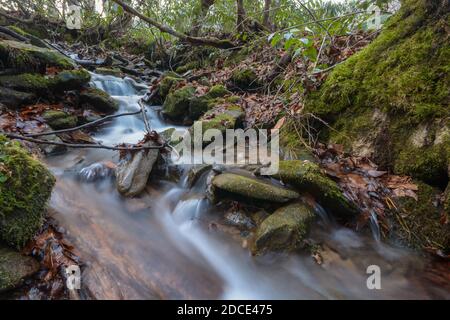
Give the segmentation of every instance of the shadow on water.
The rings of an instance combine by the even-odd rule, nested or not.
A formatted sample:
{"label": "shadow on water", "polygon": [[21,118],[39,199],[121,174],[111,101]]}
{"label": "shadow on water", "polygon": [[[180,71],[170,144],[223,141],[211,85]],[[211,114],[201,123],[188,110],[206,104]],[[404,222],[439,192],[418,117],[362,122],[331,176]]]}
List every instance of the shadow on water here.
{"label": "shadow on water", "polygon": [[[229,234],[211,226],[213,222],[220,220],[220,209],[210,205],[204,197],[205,179],[199,179],[193,189],[186,189],[185,184],[160,181],[152,182],[142,196],[130,200],[118,195],[113,177],[105,172],[100,182],[85,178],[100,167],[94,164],[104,161],[118,162],[118,154],[109,151],[84,149],[72,151],[64,155],[48,158],[48,163],[58,179],[51,201],[52,212],[80,252],[86,264],[81,281],[88,296],[103,299],[215,298],[238,299],[341,299],[416,298],[449,297],[448,293],[424,281],[420,275],[425,265],[423,259],[406,250],[397,249],[357,234],[350,230],[337,227],[322,207],[315,208],[322,223],[318,223],[312,232],[312,238],[323,243],[322,264],[318,264],[308,255],[297,254],[285,255],[275,254],[262,257],[252,257],[242,241],[232,240]],[[93,85],[112,94],[120,103],[120,112],[139,110],[137,101],[143,94],[144,88],[130,80],[93,74]],[[136,142],[142,138],[144,126],[139,116],[117,118],[94,137],[106,143]],[[382,290],[368,290],[366,268],[374,264],[379,265],[382,272]],[[160,117],[156,107],[148,107],[147,112],[153,129],[159,131],[172,127]]]}

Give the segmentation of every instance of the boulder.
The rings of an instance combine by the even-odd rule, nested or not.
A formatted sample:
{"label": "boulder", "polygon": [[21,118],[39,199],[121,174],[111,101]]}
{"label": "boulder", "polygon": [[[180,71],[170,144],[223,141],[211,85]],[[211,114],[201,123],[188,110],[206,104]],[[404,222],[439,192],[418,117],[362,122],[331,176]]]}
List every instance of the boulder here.
{"label": "boulder", "polygon": [[258,255],[270,251],[289,251],[297,249],[303,246],[305,238],[308,233],[310,225],[314,219],[315,215],[312,209],[304,204],[300,203],[294,203],[280,208],[265,219],[258,227],[256,231],[254,241],[251,248],[253,254]]}
{"label": "boulder", "polygon": [[32,238],[42,225],[46,210],[46,204],[51,194],[55,179],[45,166],[31,156],[22,148],[18,142],[12,141],[0,135],[0,239],[7,243],[17,247],[23,246],[26,242]]}
{"label": "boulder", "polygon": [[167,75],[162,78],[162,79],[159,84],[159,91],[158,93],[161,99],[161,102],[165,102],[164,101],[169,93],[174,86],[175,88],[177,84],[182,82],[185,80],[182,78],[180,78],[175,75]]}
{"label": "boulder", "polygon": [[58,52],[54,50],[39,47],[26,43],[8,40],[0,41],[0,62],[4,68],[16,69],[23,72],[37,72],[44,73],[47,67],[57,67],[63,69],[72,69],[76,66],[73,61]]}
{"label": "boulder", "polygon": [[168,94],[165,100],[163,105],[162,112],[165,115],[169,118],[176,121],[181,121],[188,116],[189,110],[190,99],[194,96],[196,89],[192,86],[186,86],[176,90]]}
{"label": "boulder", "polygon": [[95,88],[89,88],[80,93],[80,102],[87,104],[92,107],[92,108],[101,112],[107,113],[111,113],[115,112],[119,109],[119,105],[117,101],[113,99],[110,95],[103,91],[99,89]]}
{"label": "boulder", "polygon": [[[158,158],[159,152],[158,148],[138,151],[132,154],[127,154],[125,159],[120,161],[116,170],[116,182],[118,191],[125,196],[133,196],[137,195],[144,190],[153,167]],[[154,141],[150,141],[143,145],[151,146],[155,145]]]}
{"label": "boulder", "polygon": [[80,69],[78,70],[66,70],[59,73],[52,79],[51,87],[53,89],[66,91],[79,89],[85,86],[89,83],[91,77],[88,71],[84,69]]}
{"label": "boulder", "polygon": [[6,107],[13,108],[15,109],[27,104],[30,104],[36,101],[37,97],[36,95],[32,93],[22,92],[2,87],[0,87],[0,103],[5,105]]}
{"label": "boulder", "polygon": [[212,165],[204,164],[199,164],[191,167],[188,172],[186,181],[189,188],[193,186],[198,179],[206,172],[212,169]]}
{"label": "boulder", "polygon": [[216,176],[212,179],[212,185],[216,188],[227,192],[231,197],[235,196],[239,196],[252,199],[278,203],[283,203],[298,198],[299,194],[292,190],[278,186],[267,181],[247,176],[240,175],[232,173],[223,173]]}
{"label": "boulder", "polygon": [[201,123],[203,132],[209,129],[215,129],[219,130],[223,133],[225,133],[227,129],[235,129],[241,127],[245,116],[245,112],[241,106],[234,104],[226,104],[222,105],[219,105],[208,111],[196,122]]}
{"label": "boulder", "polygon": [[350,218],[357,214],[357,209],[343,194],[336,182],[332,180],[325,175],[317,164],[308,161],[294,160],[288,160],[279,162],[279,172],[273,176],[296,187],[301,191],[310,193],[324,207],[332,213],[340,217]]}
{"label": "boulder", "polygon": [[41,95],[47,92],[50,82],[48,78],[42,75],[38,74],[26,73],[16,75],[0,76],[0,86],[15,90],[26,92],[32,92]]}
{"label": "boulder", "polygon": [[97,67],[95,70],[96,73],[98,74],[109,75],[117,77],[121,77],[122,75],[122,71],[118,68],[111,68],[101,67]]}
{"label": "boulder", "polygon": [[60,129],[74,128],[77,124],[77,117],[66,112],[57,110],[48,110],[43,113],[42,116],[46,123],[53,129],[59,130]]}
{"label": "boulder", "polygon": [[0,292],[10,289],[14,288],[20,285],[23,279],[28,277],[32,275],[38,271],[40,266],[38,262],[31,257],[22,255],[18,252],[14,251],[7,247],[0,245]]}
{"label": "boulder", "polygon": [[193,120],[197,120],[201,116],[207,111],[214,106],[214,99],[221,98],[232,93],[226,89],[223,85],[216,85],[211,87],[209,91],[205,94],[197,97],[193,97],[190,101],[189,108],[189,117]]}

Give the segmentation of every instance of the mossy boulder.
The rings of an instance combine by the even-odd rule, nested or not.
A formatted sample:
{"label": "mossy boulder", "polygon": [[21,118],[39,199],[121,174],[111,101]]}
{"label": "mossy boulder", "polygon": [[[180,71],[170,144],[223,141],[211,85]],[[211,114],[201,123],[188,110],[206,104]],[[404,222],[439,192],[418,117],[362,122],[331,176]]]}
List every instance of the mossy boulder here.
{"label": "mossy boulder", "polygon": [[162,78],[162,79],[159,84],[159,95],[163,103],[165,99],[169,93],[171,89],[177,85],[179,83],[183,82],[184,80],[185,79],[172,75],[167,75]]}
{"label": "mossy boulder", "polygon": [[186,86],[176,90],[170,93],[166,98],[163,105],[162,113],[169,118],[175,121],[181,121],[188,116],[189,111],[190,99],[194,96],[196,89],[192,86]]}
{"label": "mossy boulder", "polygon": [[89,72],[84,69],[77,70],[65,70],[58,73],[52,80],[51,87],[53,89],[66,91],[79,89],[87,85],[91,78]]}
{"label": "mossy boulder", "polygon": [[304,204],[300,203],[294,203],[280,208],[263,220],[256,230],[254,241],[251,247],[252,253],[258,255],[270,251],[291,251],[303,247],[309,231],[310,226],[314,219],[315,215],[312,209]]}
{"label": "mossy boulder", "polygon": [[260,88],[261,84],[254,70],[250,68],[245,68],[247,69],[237,69],[233,71],[230,78],[230,82],[232,86],[233,87],[242,90],[248,90]]}
{"label": "mossy boulder", "polygon": [[57,67],[63,69],[73,69],[75,65],[73,61],[54,50],[39,47],[29,44],[21,42],[6,40],[0,41],[0,61],[3,67],[15,69],[25,72],[37,72],[44,73],[47,67]]}
{"label": "mossy boulder", "polygon": [[[440,190],[419,181],[414,181],[418,185],[417,200],[410,197],[403,197],[396,200],[398,211],[394,213],[392,218],[393,226],[391,236],[393,240],[416,249],[421,249],[432,248],[441,250],[446,254],[450,254],[450,226],[442,222],[443,214],[448,216],[450,214],[448,202],[438,205],[438,199],[442,194]],[[401,218],[402,224],[398,223],[398,214]]]}
{"label": "mossy boulder", "polygon": [[10,108],[18,108],[24,105],[33,103],[33,102],[37,100],[37,96],[33,93],[22,92],[15,90],[2,87],[0,87],[0,103]]}
{"label": "mossy boulder", "polygon": [[87,104],[96,110],[105,113],[112,113],[118,111],[119,105],[117,101],[112,98],[109,94],[99,89],[95,88],[88,88],[80,93],[80,102],[86,104]]}
{"label": "mossy boulder", "polygon": [[77,117],[66,112],[57,110],[48,110],[43,113],[42,116],[45,121],[51,128],[56,129],[63,129],[72,128],[76,126],[77,124]]}
{"label": "mossy boulder", "polygon": [[179,74],[183,74],[187,72],[188,71],[199,68],[200,65],[201,64],[195,61],[190,61],[192,62],[189,62],[176,68],[175,71],[175,72]]}
{"label": "mossy boulder", "polygon": [[294,191],[271,183],[263,180],[247,176],[240,175],[232,173],[223,173],[214,177],[211,184],[216,188],[224,191],[231,196],[235,195],[258,200],[279,203],[283,203],[298,198],[299,194]]}
{"label": "mossy boulder", "polygon": [[[234,129],[242,127],[242,124],[245,117],[245,113],[242,107],[238,105],[234,104],[230,104],[220,105],[219,105],[206,112],[199,120],[194,123],[194,126],[201,124],[202,130],[203,133],[210,129],[216,129],[224,133],[226,132],[226,129]],[[191,131],[194,129],[191,127]]]}
{"label": "mossy boulder", "polygon": [[22,148],[18,142],[11,141],[0,135],[0,239],[9,244],[16,247],[20,247],[33,237],[42,225],[46,210],[46,204],[51,194],[55,179],[45,166],[31,156]]}
{"label": "mossy boulder", "polygon": [[327,177],[317,164],[309,161],[295,160],[279,161],[279,172],[273,176],[279,179],[294,186],[299,190],[303,192],[307,192],[313,196],[323,207],[339,217],[349,218],[355,216],[357,209],[343,194],[336,182]]}
{"label": "mossy boulder", "polygon": [[214,100],[231,94],[231,92],[226,89],[224,85],[216,85],[211,87],[207,93],[203,95],[197,97],[193,97],[190,101],[189,108],[189,115],[192,120],[196,120],[205,113],[209,109],[214,105]]}
{"label": "mossy boulder", "polygon": [[0,244],[0,292],[17,287],[21,284],[22,280],[36,273],[39,269],[39,264],[36,260],[31,257],[22,255],[22,254]]}
{"label": "mossy boulder", "polygon": [[98,74],[109,75],[117,77],[121,77],[123,75],[121,70],[117,68],[111,68],[101,67],[97,67],[95,70],[96,73]]}
{"label": "mossy boulder", "polygon": [[29,39],[30,43],[31,44],[35,46],[44,48],[48,48],[48,46],[42,39],[37,36],[30,33],[16,26],[11,25],[11,26],[6,27],[9,29]]}
{"label": "mossy boulder", "polygon": [[[370,45],[335,68],[320,89],[307,97],[305,109],[326,121],[332,126],[333,130],[323,128],[323,138],[332,142],[344,144],[348,150],[362,156],[371,156],[382,168],[391,170],[395,173],[407,174],[444,188],[449,177],[444,172],[448,164],[450,139],[436,141],[437,132],[448,129],[450,91],[448,90],[450,81],[450,54],[447,31],[450,11],[448,1],[404,0],[398,13],[389,19],[379,36]],[[427,127],[423,145],[411,147],[410,139],[420,127]],[[407,162],[418,162],[417,166]],[[433,160],[435,156],[442,160]]]}

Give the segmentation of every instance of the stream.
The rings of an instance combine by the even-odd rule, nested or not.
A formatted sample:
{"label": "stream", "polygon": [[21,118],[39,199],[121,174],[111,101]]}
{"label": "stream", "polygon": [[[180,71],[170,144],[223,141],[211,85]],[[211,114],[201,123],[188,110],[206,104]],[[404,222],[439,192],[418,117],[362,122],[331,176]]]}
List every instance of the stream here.
{"label": "stream", "polygon": [[[312,231],[312,239],[323,244],[322,264],[316,263],[310,254],[271,254],[259,257],[252,257],[243,238],[223,227],[221,211],[204,198],[206,183],[205,173],[192,188],[187,188],[183,178],[178,182],[152,177],[145,192],[137,198],[124,198],[117,192],[114,178],[108,177],[91,183],[80,178],[80,172],[86,176],[98,163],[107,161],[118,162],[119,156],[117,152],[95,149],[79,149],[57,156],[49,157],[46,161],[58,180],[50,204],[52,214],[79,252],[85,264],[83,268],[81,297],[87,299],[329,299],[387,299],[450,298],[449,292],[430,280],[428,276],[429,260],[408,250],[396,248],[380,242],[373,238],[333,224],[324,212]],[[92,85],[107,92],[120,102],[119,113],[139,110],[138,101],[148,88],[128,78],[122,79],[111,76],[92,74]],[[93,134],[94,139],[110,145],[122,142],[135,143],[143,138],[144,124],[140,115],[116,118]],[[186,129],[171,125],[160,117],[157,105],[146,108],[152,130],[160,132],[168,128]],[[371,265],[378,265],[381,269],[381,290],[368,290],[366,268]]]}

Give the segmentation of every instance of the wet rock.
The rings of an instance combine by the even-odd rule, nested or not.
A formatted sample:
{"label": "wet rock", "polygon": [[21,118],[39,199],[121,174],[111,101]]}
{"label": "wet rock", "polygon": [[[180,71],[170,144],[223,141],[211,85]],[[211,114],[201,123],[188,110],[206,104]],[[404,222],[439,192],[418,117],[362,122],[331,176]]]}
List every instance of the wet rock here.
{"label": "wet rock", "polygon": [[20,106],[33,103],[37,98],[35,94],[31,93],[21,92],[14,90],[2,87],[0,87],[0,103],[10,108],[19,108]]}
{"label": "wet rock", "polygon": [[269,182],[258,179],[232,173],[224,173],[216,176],[212,181],[214,187],[227,192],[232,196],[233,195],[244,196],[242,197],[271,202],[282,203],[298,198],[299,194],[295,191],[272,184]]}
{"label": "wet rock", "polygon": [[46,203],[50,196],[55,180],[45,166],[28,154],[17,142],[13,142],[0,135],[0,239],[7,243],[17,247],[23,246],[25,242],[32,238],[42,225],[46,210]]}
{"label": "wet rock", "polygon": [[240,229],[247,230],[255,228],[256,226],[255,222],[249,217],[244,213],[239,211],[233,210],[231,210],[226,213],[224,217],[225,223],[236,227]]}
{"label": "wet rock", "polygon": [[0,245],[0,292],[5,290],[14,288],[20,285],[23,279],[28,277],[36,273],[39,269],[39,263],[34,259],[28,256],[25,256],[7,247]]}
{"label": "wet rock", "polygon": [[122,76],[122,72],[121,70],[117,68],[113,68],[97,67],[95,71],[96,73],[105,75],[109,75],[113,76],[120,77]]}
{"label": "wet rock", "polygon": [[76,126],[77,124],[77,117],[63,111],[53,110],[48,110],[43,113],[42,116],[45,121],[51,128],[56,129],[61,129],[72,128]]}
{"label": "wet rock", "polygon": [[342,217],[353,217],[357,212],[356,208],[343,194],[336,182],[332,180],[325,175],[317,164],[308,161],[294,160],[288,160],[279,162],[279,172],[273,176],[296,187],[302,191],[310,193],[324,207],[331,212]]}
{"label": "wet rock", "polygon": [[[61,154],[67,151],[67,146],[57,145],[43,144],[39,146],[45,155],[49,156]],[[63,141],[57,136],[53,134],[49,135],[40,137],[40,139],[45,140],[51,142],[57,142],[59,143]]]}
{"label": "wet rock", "polygon": [[163,140],[167,142],[172,146],[174,146],[176,145],[182,141],[182,136],[180,135],[173,135],[178,131],[174,128],[169,128],[165,130],[159,133]]}
{"label": "wet rock", "polygon": [[193,186],[200,176],[211,169],[212,167],[212,165],[201,164],[199,165],[195,165],[191,168],[189,170],[187,176],[187,185],[189,188]]}
{"label": "wet rock", "polygon": [[194,96],[195,90],[194,86],[187,86],[176,90],[170,93],[166,98],[163,105],[162,112],[163,114],[172,120],[177,121],[181,121],[188,115],[189,111],[189,106],[191,98]]}
{"label": "wet rock", "polygon": [[119,109],[119,105],[117,101],[113,99],[110,95],[103,91],[99,89],[95,88],[90,88],[80,93],[80,102],[87,104],[92,107],[92,108],[101,112],[107,113],[111,113],[115,112]]}
{"label": "wet rock", "polygon": [[6,40],[0,41],[0,62],[4,68],[11,68],[26,72],[39,72],[44,73],[47,67],[58,67],[64,69],[73,69],[75,65],[73,61],[54,50],[39,47],[29,44],[21,42]]}
{"label": "wet rock", "polygon": [[314,213],[312,209],[301,203],[295,203],[278,209],[271,215],[264,220],[256,230],[254,242],[251,248],[253,254],[258,255],[270,251],[291,251],[302,247],[309,230],[310,225],[314,218]]}
{"label": "wet rock", "polygon": [[108,178],[114,175],[116,166],[114,163],[108,162],[102,162],[100,163],[94,163],[86,167],[81,169],[78,175],[81,180],[87,182],[92,182]]}
{"label": "wet rock", "polygon": [[77,70],[66,70],[59,73],[52,79],[51,78],[52,83],[50,85],[52,89],[66,91],[79,89],[85,86],[89,83],[91,77],[90,76],[89,72],[84,69]]}
{"label": "wet rock", "polygon": [[[159,153],[159,149],[151,149],[147,150],[143,150],[133,153],[132,155],[128,154],[118,165],[116,172],[116,178],[118,191],[125,196],[133,196],[137,195],[144,190],[153,167],[153,166],[158,158]],[[145,145],[151,146],[156,144],[149,140]]]}

